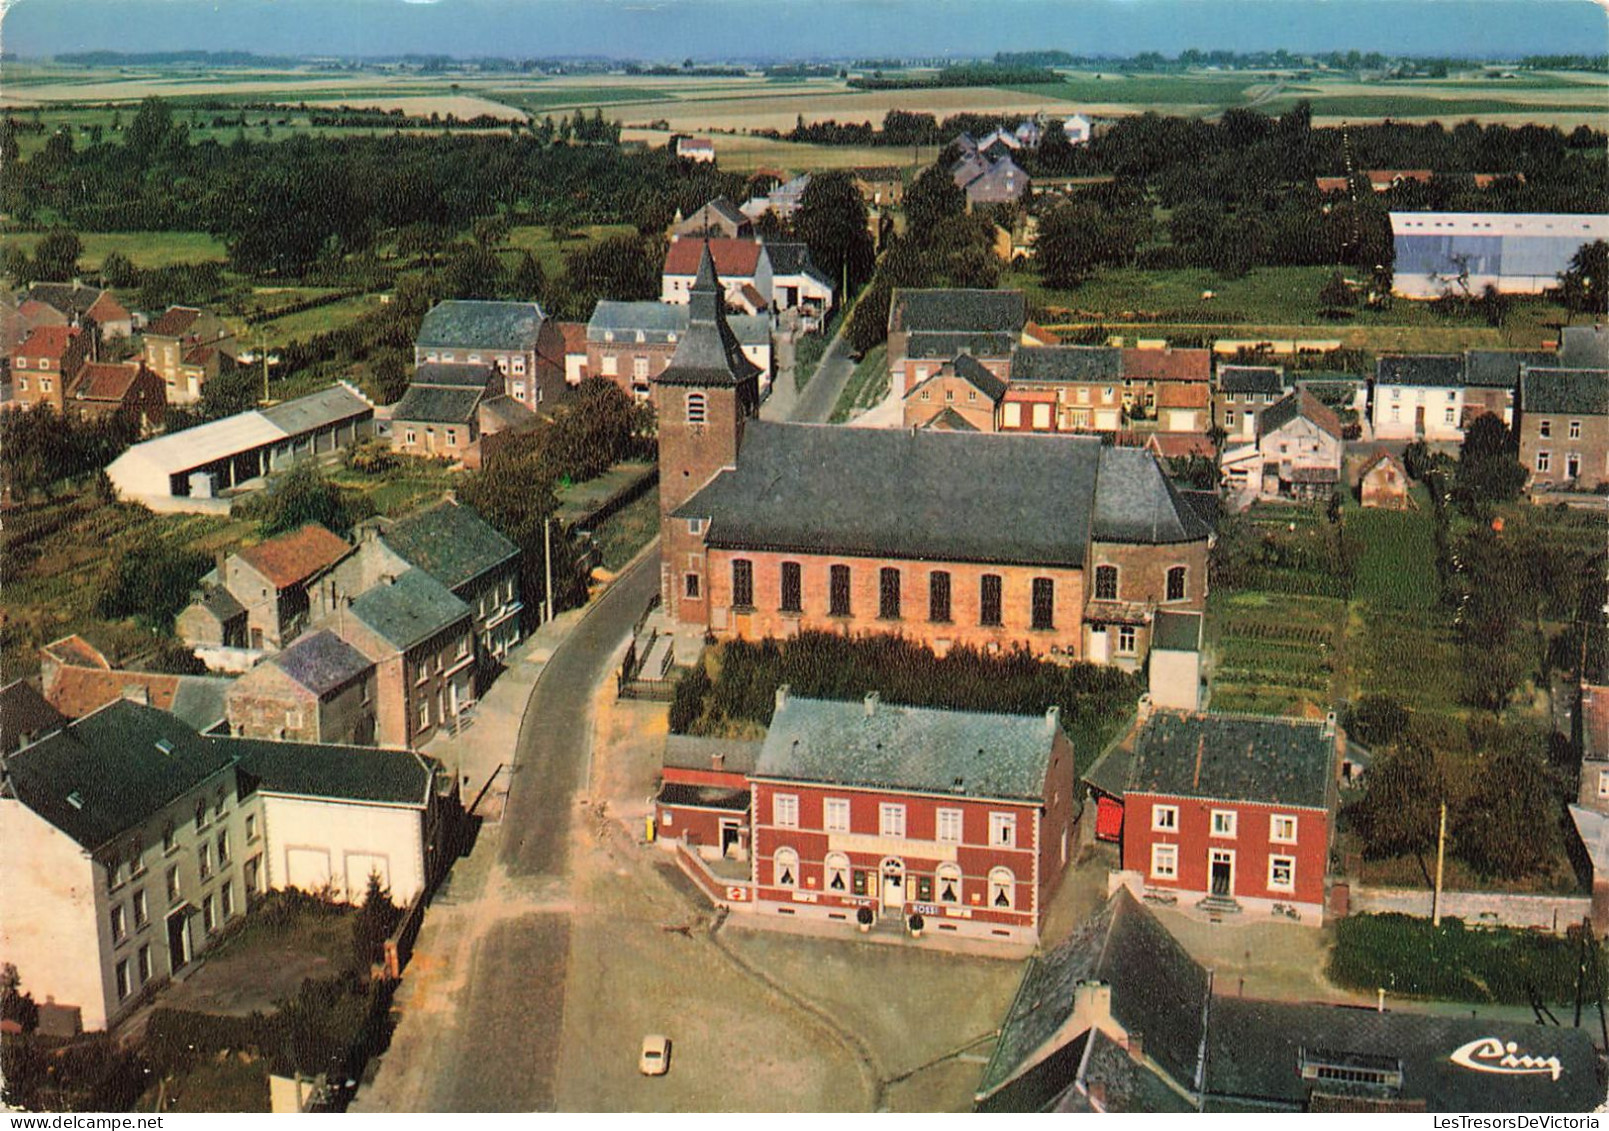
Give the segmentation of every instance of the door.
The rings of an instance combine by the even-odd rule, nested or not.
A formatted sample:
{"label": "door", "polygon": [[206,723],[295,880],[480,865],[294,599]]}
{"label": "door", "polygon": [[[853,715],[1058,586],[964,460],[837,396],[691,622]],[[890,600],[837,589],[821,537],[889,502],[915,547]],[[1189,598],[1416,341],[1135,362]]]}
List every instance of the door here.
{"label": "door", "polygon": [[1581,463],[1579,455],[1573,453],[1566,456],[1566,477],[1571,480],[1579,479],[1580,474]]}
{"label": "door", "polygon": [[167,918],[167,928],[170,974],[176,974],[187,965],[190,959],[190,944],[188,926],[189,906],[185,905],[170,914]]}
{"label": "door", "polygon": [[881,870],[883,881],[883,908],[885,912],[897,914],[903,911],[905,895],[905,870],[901,861],[893,859],[883,861]]}
{"label": "door", "polygon": [[1415,412],[1415,436],[1423,436],[1425,433],[1425,407],[1421,405],[1416,407]]}
{"label": "door", "polygon": [[1107,662],[1109,657],[1108,634],[1106,626],[1091,626],[1089,636],[1088,661],[1094,664],[1103,664]]}
{"label": "door", "polygon": [[1231,897],[1233,893],[1234,856],[1232,850],[1212,849],[1210,853],[1210,888],[1212,896]]}
{"label": "door", "polygon": [[719,823],[720,845],[721,854],[723,858],[732,856],[740,845],[740,826],[738,821],[722,819]]}

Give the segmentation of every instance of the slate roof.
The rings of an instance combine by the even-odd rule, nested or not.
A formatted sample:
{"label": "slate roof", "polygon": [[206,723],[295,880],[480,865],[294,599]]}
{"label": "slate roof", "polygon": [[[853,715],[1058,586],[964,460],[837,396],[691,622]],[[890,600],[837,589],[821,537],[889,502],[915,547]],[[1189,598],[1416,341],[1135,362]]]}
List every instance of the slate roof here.
{"label": "slate roof", "polygon": [[1019,349],[1012,355],[1011,376],[1012,382],[1070,382],[1096,384],[1113,384],[1122,377],[1122,353],[1117,348],[1094,346],[1051,346]]}
{"label": "slate roof", "polygon": [[1121,351],[1124,378],[1133,380],[1160,381],[1206,381],[1211,377],[1212,355],[1209,349],[1180,348],[1146,349],[1126,348]]}
{"label": "slate roof", "polygon": [[372,668],[374,663],[329,630],[320,630],[303,636],[269,660],[289,678],[316,696],[322,696],[343,686]]}
{"label": "slate roof", "polygon": [[1238,394],[1253,393],[1279,395],[1287,388],[1283,371],[1278,367],[1244,366],[1225,365],[1217,368],[1218,389],[1225,394]]}
{"label": "slate roof", "polygon": [[733,787],[712,786],[673,782],[662,783],[655,800],[665,805],[726,810],[736,812],[748,811],[751,801],[750,790]]}
{"label": "slate roof", "polygon": [[805,273],[807,269],[813,269],[808,245],[800,242],[768,242],[764,244],[766,253],[771,263],[774,275],[795,275]]}
{"label": "slate roof", "polygon": [[963,185],[967,194],[973,201],[984,203],[1012,201],[1019,200],[1032,184],[1029,175],[1008,156],[1001,156],[985,172]]}
{"label": "slate roof", "polygon": [[170,307],[159,317],[146,326],[145,332],[146,336],[184,337],[202,314],[201,309],[174,305]]}
{"label": "slate roof", "polygon": [[682,237],[672,241],[667,251],[662,274],[682,276],[696,275],[704,247],[708,243],[717,272],[723,277],[747,278],[753,276],[757,268],[762,245],[752,240],[725,238]]}
{"label": "slate roof", "polygon": [[85,315],[104,293],[100,288],[90,287],[75,283],[38,283],[29,288],[22,300],[43,303],[65,315]]}
{"label": "slate roof", "polygon": [[949,359],[963,353],[984,357],[1003,358],[1010,356],[1018,341],[1018,334],[1009,331],[989,332],[941,331],[937,332],[912,332],[907,339],[906,357],[918,359]]}
{"label": "slate roof", "polygon": [[1300,416],[1306,418],[1322,430],[1340,440],[1344,430],[1337,414],[1305,389],[1300,389],[1283,398],[1260,414],[1257,419],[1258,438],[1274,433]]}
{"label": "slate roof", "polygon": [[1609,415],[1609,370],[1545,370],[1527,369],[1521,376],[1521,407],[1527,413],[1549,413],[1589,415]]}
{"label": "slate roof", "polygon": [[[1316,1004],[1285,1003],[1221,996],[1213,1001],[1207,1046],[1205,1111],[1220,1110],[1234,1101],[1254,1100],[1298,1110],[1306,1106],[1312,1082],[1303,1080],[1300,1069],[1302,1051],[1325,1054],[1325,1058],[1358,1057],[1401,1063],[1400,1100],[1421,1100],[1431,1112],[1477,1112],[1589,1111],[1603,1102],[1604,1088],[1598,1081],[1592,1042],[1587,1030],[1511,1021]],[[1489,1038],[1516,1044],[1517,1051],[1536,1057],[1557,1057],[1561,1068],[1557,1081],[1550,1073],[1524,1074],[1473,1070],[1451,1060],[1454,1053],[1472,1042]],[[1370,1091],[1329,1085],[1325,1091]]]}
{"label": "slate roof", "polygon": [[405,571],[389,583],[382,583],[367,590],[354,600],[347,611],[398,651],[405,651],[470,616],[470,608],[422,569],[413,568]]}
{"label": "slate roof", "polygon": [[260,791],[291,796],[387,804],[423,808],[428,802],[437,766],[434,760],[406,749],[302,743],[222,737],[211,740],[221,750],[237,758],[241,770]]}
{"label": "slate roof", "polygon": [[753,770],[763,743],[759,741],[711,738],[672,734],[667,736],[663,765],[668,768],[710,770],[714,756],[719,755],[723,758],[723,770],[738,774],[746,774]]}
{"label": "slate roof", "polygon": [[67,719],[31,685],[19,679],[0,688],[0,752],[9,753],[23,744],[65,725]]}
{"label": "slate roof", "polygon": [[647,342],[666,342],[671,335],[684,333],[689,319],[687,306],[653,301],[619,301],[603,299],[598,301],[586,326],[588,340],[602,342],[606,333],[634,335],[641,330]]}
{"label": "slate roof", "polygon": [[1120,888],[1101,908],[1052,951],[1030,961],[979,1086],[979,1095],[990,1093],[1014,1077],[1032,1061],[1052,1050],[1046,1048],[1070,1017],[1079,984],[1102,981],[1110,986],[1112,1016],[1125,1030],[1142,1034],[1145,1053],[1179,1082],[1194,1085],[1212,977],[1125,888]]}
{"label": "slate roof", "polygon": [[415,344],[421,347],[456,347],[529,352],[535,349],[538,337],[546,316],[537,304],[526,302],[447,300],[437,304],[424,316]]}
{"label": "slate roof", "polygon": [[753,778],[822,783],[840,786],[903,789],[973,798],[1042,801],[1054,740],[1060,729],[1058,716],[994,714],[894,705],[869,697],[866,702],[810,699],[788,695],[775,710],[753,774]]}
{"label": "slate roof", "polygon": [[464,387],[412,384],[392,409],[392,421],[397,422],[413,422],[455,424],[465,424],[474,419],[485,393],[483,386]]}
{"label": "slate roof", "polygon": [[382,536],[386,545],[411,564],[423,570],[449,589],[454,590],[518,556],[518,548],[470,508],[449,500],[443,501],[397,520],[387,527]]}
{"label": "slate roof", "polygon": [[1334,773],[1335,737],[1324,733],[1324,722],[1225,714],[1188,714],[1158,709],[1131,735],[1134,757],[1124,792],[1264,803],[1326,809]]}
{"label": "slate roof", "polygon": [[1200,651],[1203,618],[1201,614],[1160,609],[1154,617],[1151,648],[1169,650],[1195,652]]}
{"label": "slate roof", "polygon": [[1464,379],[1464,360],[1462,355],[1383,355],[1377,359],[1376,383],[1380,385],[1413,386],[1451,388],[1463,387]]}
{"label": "slate roof", "polygon": [[711,249],[699,241],[687,241],[698,243],[701,249],[698,271],[689,293],[687,332],[678,343],[668,366],[656,379],[657,384],[705,386],[719,385],[756,390],[759,370],[743,353],[741,345],[726,316],[722,289]]}
{"label": "slate roof", "polygon": [[1183,500],[1152,454],[1142,449],[1101,447],[1094,505],[1092,536],[1096,541],[1137,544],[1174,544],[1206,539],[1210,529]]}
{"label": "slate roof", "polygon": [[1052,1111],[1096,1111],[1088,1103],[1087,1092],[1097,1088],[1102,1098],[1101,1110],[1110,1113],[1158,1113],[1179,1114],[1196,1111],[1195,1105],[1166,1083],[1152,1068],[1135,1060],[1130,1052],[1100,1030],[1095,1030],[1090,1035],[1078,1068],[1077,1082],[1084,1086],[1085,1096],[1074,1090],[1061,1096]]}
{"label": "slate roof", "polygon": [[1513,389],[1517,385],[1522,368],[1528,366],[1551,367],[1559,363],[1556,354],[1538,351],[1470,350],[1465,352],[1465,385],[1476,387]]}
{"label": "slate roof", "polygon": [[221,586],[215,586],[205,591],[199,603],[210,612],[221,624],[245,614],[246,610],[229,591]]}
{"label": "slate roof", "polygon": [[120,699],[9,757],[11,788],[18,800],[84,848],[94,850],[123,833],[146,822],[184,794],[233,764],[231,754],[167,712]]}
{"label": "slate roof", "polygon": [[258,415],[287,434],[293,436],[344,422],[354,417],[372,415],[374,405],[344,384],[337,384],[321,391],[259,410]]}
{"label": "slate roof", "polygon": [[496,367],[488,362],[478,364],[426,362],[417,365],[410,385],[477,388],[484,389],[497,372]]}
{"label": "slate roof", "polygon": [[346,541],[320,525],[313,523],[239,551],[239,557],[278,588],[283,589],[302,582],[344,558],[353,549]]}
{"label": "slate roof", "polygon": [[914,332],[1007,332],[1013,335],[1019,334],[1026,320],[1024,292],[1017,290],[943,288],[925,289],[896,288],[892,295],[890,329]]}

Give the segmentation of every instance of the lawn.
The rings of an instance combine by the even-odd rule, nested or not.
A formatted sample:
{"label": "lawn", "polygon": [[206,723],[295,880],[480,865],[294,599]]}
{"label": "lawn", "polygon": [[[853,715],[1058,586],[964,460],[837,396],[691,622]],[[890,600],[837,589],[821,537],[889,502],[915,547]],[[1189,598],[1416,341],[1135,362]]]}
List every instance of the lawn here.
{"label": "lawn", "polygon": [[633,559],[642,549],[659,534],[660,523],[658,490],[656,486],[599,524],[593,533],[601,555],[601,565],[606,571],[617,572]]}
{"label": "lawn", "polygon": [[830,416],[829,423],[842,423],[876,405],[888,394],[890,377],[886,357],[886,342],[868,351],[852,373]]}
{"label": "lawn", "polygon": [[[564,269],[564,255],[581,247],[586,243],[611,237],[635,235],[637,230],[631,225],[616,224],[612,225],[587,225],[574,228],[576,238],[561,241],[554,240],[551,227],[539,225],[525,225],[512,228],[503,247],[515,253],[529,250],[541,265],[546,276],[550,279],[557,277]],[[518,255],[511,254],[504,257],[510,267],[514,265]]]}
{"label": "lawn", "polygon": [[[169,266],[174,264],[226,260],[227,253],[223,244],[206,232],[156,232],[78,233],[84,249],[79,264],[86,271],[97,271],[108,253],[115,250],[127,256],[138,268],[152,268]],[[43,232],[7,232],[0,241],[7,246],[20,246],[31,253]]]}
{"label": "lawn", "polygon": [[1413,494],[1418,509],[1395,511],[1376,508],[1348,510],[1344,519],[1347,529],[1357,535],[1363,547],[1357,566],[1353,598],[1382,612],[1389,610],[1420,610],[1433,606],[1439,598],[1439,583],[1435,569],[1435,533],[1428,495],[1419,487]]}

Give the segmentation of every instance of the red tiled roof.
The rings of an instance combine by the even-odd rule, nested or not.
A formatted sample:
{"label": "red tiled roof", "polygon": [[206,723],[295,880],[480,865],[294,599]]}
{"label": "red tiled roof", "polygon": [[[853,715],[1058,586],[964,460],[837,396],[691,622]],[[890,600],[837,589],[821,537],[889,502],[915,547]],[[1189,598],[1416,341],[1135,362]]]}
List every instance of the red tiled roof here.
{"label": "red tiled roof", "polygon": [[1386,189],[1401,181],[1412,181],[1420,183],[1429,183],[1433,177],[1433,171],[1426,169],[1395,170],[1391,169],[1368,170],[1366,175],[1372,186],[1378,190]]}
{"label": "red tiled roof", "polygon": [[1151,349],[1127,348],[1122,350],[1123,378],[1137,380],[1208,381],[1211,373],[1212,353],[1207,349]]}
{"label": "red tiled roof", "polygon": [[563,339],[565,354],[585,354],[587,349],[587,327],[585,323],[573,322],[561,322],[559,326]]}
{"label": "red tiled roof", "polygon": [[1170,381],[1163,381],[1160,386],[1157,395],[1157,403],[1160,408],[1206,408],[1209,404],[1209,388],[1206,384],[1193,382],[1186,383]]}
{"label": "red tiled roof", "polygon": [[189,365],[206,365],[217,352],[213,347],[198,345],[187,352],[183,359],[183,363]]}
{"label": "red tiled roof", "polygon": [[167,311],[146,327],[146,335],[170,337],[182,337],[187,333],[202,313],[199,309],[177,306],[171,306]]}
{"label": "red tiled roof", "polygon": [[341,560],[352,549],[344,540],[320,525],[310,524],[296,531],[282,535],[240,551],[238,556],[278,588],[283,589],[300,582]]}
{"label": "red tiled roof", "polygon": [[110,670],[110,663],[101,652],[81,636],[73,634],[50,643],[41,648],[40,652],[62,664],[83,667],[92,667],[106,670]]}
{"label": "red tiled roof", "polygon": [[[717,273],[723,279],[738,277],[752,277],[756,270],[762,245],[754,241],[725,238],[715,238],[708,241]],[[667,252],[663,273],[668,275],[696,276],[705,242],[702,238],[681,238],[672,242]]]}
{"label": "red tiled roof", "polygon": [[1386,462],[1396,466],[1398,470],[1403,470],[1400,460],[1387,449],[1382,448],[1376,451],[1361,464],[1359,471],[1360,478],[1366,475],[1382,462]]}
{"label": "red tiled roof", "polygon": [[13,351],[14,356],[29,358],[38,357],[60,359],[74,338],[81,332],[79,328],[62,325],[46,325],[36,327],[24,342]]}
{"label": "red tiled roof", "polygon": [[122,402],[144,367],[137,363],[115,363],[89,362],[82,367],[72,395],[79,399],[113,402]]}
{"label": "red tiled roof", "polygon": [[112,294],[109,290],[103,290],[97,299],[85,313],[99,324],[131,320],[131,313]]}
{"label": "red tiled roof", "polygon": [[1194,433],[1154,433],[1148,439],[1145,446],[1163,458],[1185,458],[1193,454],[1199,454],[1211,457],[1213,449],[1210,439],[1205,435]]}
{"label": "red tiled roof", "polygon": [[1322,176],[1314,179],[1319,192],[1324,193],[1340,191],[1345,191],[1348,186],[1348,178],[1344,176]]}
{"label": "red tiled roof", "polygon": [[170,710],[181,678],[175,675],[64,666],[60,672],[47,698],[53,707],[69,718],[80,718],[123,697],[126,689],[133,688],[143,689],[148,697],[150,706],[164,710]]}
{"label": "red tiled roof", "polygon": [[1030,320],[1024,324],[1023,335],[1046,346],[1052,346],[1062,344],[1059,336],[1035,322]]}

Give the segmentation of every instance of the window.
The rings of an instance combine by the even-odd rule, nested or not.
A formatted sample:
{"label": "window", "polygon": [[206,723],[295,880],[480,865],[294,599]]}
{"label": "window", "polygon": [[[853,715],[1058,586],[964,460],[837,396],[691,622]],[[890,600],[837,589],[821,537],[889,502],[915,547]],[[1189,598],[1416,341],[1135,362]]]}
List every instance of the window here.
{"label": "window", "polygon": [[246,862],[243,872],[243,884],[248,897],[257,893],[260,862],[260,858],[254,857]]}
{"label": "window", "polygon": [[1456,421],[1456,410],[1453,406],[1449,406],[1444,409],[1444,424],[1454,424]]}
{"label": "window", "polygon": [[920,393],[920,400],[923,402],[929,402],[931,399],[931,392],[927,389],[922,389]]}
{"label": "window", "polygon": [[879,572],[879,619],[892,620],[900,618],[900,574],[897,568],[883,567]]}
{"label": "window", "polygon": [[151,950],[149,945],[139,947],[137,958],[138,975],[141,986],[151,980],[153,973]]}
{"label": "window", "polygon": [[1118,596],[1118,571],[1116,566],[1108,565],[1101,565],[1096,567],[1095,574],[1095,598],[1101,600],[1116,600]]}
{"label": "window", "polygon": [[939,808],[936,814],[936,841],[958,843],[963,840],[963,813],[961,809]]}
{"label": "window", "polygon": [[850,804],[848,799],[840,798],[827,798],[824,802],[824,830],[830,832],[842,832],[846,833],[850,831]]}
{"label": "window", "polygon": [[973,388],[968,388],[968,402],[974,402],[977,400],[978,394],[977,390]]}
{"label": "window", "polygon": [[1539,435],[1543,438],[1551,438],[1551,420],[1543,419],[1539,423]]}
{"label": "window", "polygon": [[1052,578],[1036,578],[1032,580],[1031,595],[1031,624],[1033,629],[1045,630],[1054,629],[1054,593],[1055,585]]}
{"label": "window", "polygon": [[174,902],[181,898],[180,872],[177,866],[171,866],[168,871],[166,879],[166,888],[169,901]]}
{"label": "window", "polygon": [[732,563],[732,603],[734,607],[747,608],[754,605],[753,563],[746,559],[735,559]]}
{"label": "window", "polygon": [[132,895],[132,904],[134,924],[137,929],[145,926],[149,918],[147,899],[144,889],[138,889]]}
{"label": "window", "polygon": [[28,379],[25,377],[18,377],[18,389],[20,392],[24,392],[28,391]]}
{"label": "window", "polygon": [[1186,584],[1187,572],[1185,566],[1176,566],[1169,569],[1166,576],[1166,601],[1180,601],[1186,599]]}
{"label": "window", "polygon": [[1224,427],[1227,429],[1232,429],[1235,423],[1236,418],[1236,414],[1234,410],[1225,410],[1224,415]]}
{"label": "window", "polygon": [[829,615],[846,617],[851,615],[850,582],[850,568],[846,565],[832,565],[830,569],[829,600]]}
{"label": "window", "polygon": [[428,729],[430,725],[429,703],[427,698],[419,704],[419,713],[418,728],[421,730]]}
{"label": "window", "polygon": [[776,850],[773,861],[773,873],[775,885],[785,887],[796,887],[798,883],[799,869],[799,861],[797,851],[787,847],[783,847]]}
{"label": "window", "polygon": [[126,881],[125,866],[121,859],[114,857],[105,864],[108,890],[115,890]]}
{"label": "window", "polygon": [[696,573],[686,573],[684,577],[684,598],[696,600],[700,598],[700,575]]}
{"label": "window", "polygon": [[879,836],[902,838],[906,835],[906,809],[903,804],[891,803],[880,804]]}
{"label": "window", "polygon": [[939,864],[936,871],[937,885],[937,897],[940,903],[959,904],[962,896],[962,872],[958,865],[951,863]]}
{"label": "window", "polygon": [[1117,653],[1132,655],[1136,650],[1136,628],[1131,625],[1120,625],[1118,632],[1118,639],[1116,649]]}
{"label": "window", "polygon": [[220,904],[223,917],[227,919],[233,916],[235,908],[231,883],[225,882],[220,891]]}
{"label": "window", "polygon": [[990,871],[988,878],[988,905],[991,909],[1002,910],[1010,910],[1014,907],[1015,887],[1015,879],[1012,872],[1005,868],[995,868]]}
{"label": "window", "polygon": [[216,911],[214,897],[210,893],[203,898],[202,910],[203,928],[208,933],[212,933],[217,927]]}
{"label": "window", "polygon": [[1177,878],[1177,866],[1178,846],[1170,844],[1157,844],[1152,846],[1150,874],[1152,878],[1172,880]]}
{"label": "window", "polygon": [[126,936],[126,924],[124,907],[119,903],[110,908],[110,925],[112,938],[115,944],[122,942]]}
{"label": "window", "polygon": [[258,839],[257,823],[256,815],[248,814],[245,819],[245,838],[248,843],[253,843]]}
{"label": "window", "polygon": [[633,376],[636,381],[641,382],[646,382],[649,375],[649,359],[645,356],[636,356],[633,360]]}
{"label": "window", "polygon": [[1294,892],[1295,858],[1290,856],[1271,856],[1269,860],[1268,887],[1273,891]]}
{"label": "window", "polygon": [[951,619],[951,576],[949,571],[930,571],[929,578],[929,620],[936,623],[949,623]]}
{"label": "window", "polygon": [[1297,842],[1297,817],[1287,815],[1275,815],[1271,818],[1270,827],[1270,840],[1276,843],[1286,843],[1293,844]]}
{"label": "window", "polygon": [[119,999],[127,998],[131,991],[129,960],[125,959],[118,962],[115,968],[116,990]]}
{"label": "window", "polygon": [[208,810],[206,802],[204,798],[197,800],[195,814],[195,828],[198,830],[205,828],[208,822]]}
{"label": "window", "polygon": [[1002,622],[1002,579],[999,575],[985,574],[980,578],[980,601],[979,624],[986,626],[1000,626]]}
{"label": "window", "polygon": [[840,895],[848,894],[850,869],[848,857],[841,853],[830,853],[825,857],[824,880],[825,890]]}
{"label": "window", "polygon": [[798,795],[784,794],[776,794],[773,798],[773,823],[779,827],[798,828]]}
{"label": "window", "polygon": [[199,877],[204,880],[211,876],[211,848],[210,844],[202,843],[198,849],[197,856]]}
{"label": "window", "polygon": [[1550,469],[1550,452],[1543,450],[1536,453],[1535,467],[1537,472],[1548,472]]}
{"label": "window", "polygon": [[1598,797],[1609,798],[1609,770],[1600,770],[1598,778]]}
{"label": "window", "polygon": [[802,584],[800,562],[782,562],[780,573],[780,607],[783,612],[802,612]]}
{"label": "window", "polygon": [[53,385],[52,381],[47,378],[41,378],[39,382],[41,392],[48,393],[52,391]]}
{"label": "window", "polygon": [[457,446],[456,432],[455,428],[450,427],[445,429],[446,443],[450,446]]}
{"label": "window", "polygon": [[945,389],[945,399],[946,403],[950,403],[954,401],[954,389]]}
{"label": "window", "polygon": [[227,831],[220,833],[217,839],[217,859],[221,868],[229,863],[230,855],[229,839]]}
{"label": "window", "polygon": [[1151,827],[1153,831],[1176,831],[1178,827],[1178,807],[1171,805],[1153,805]]}
{"label": "window", "polygon": [[1568,426],[1568,435],[1570,439],[1579,439],[1581,435],[1582,422],[1579,420],[1571,420]]}
{"label": "window", "polygon": [[707,402],[705,394],[701,392],[689,392],[686,397],[685,417],[687,422],[701,424],[706,422],[707,416]]}
{"label": "window", "polygon": [[1014,814],[996,813],[990,813],[990,844],[995,847],[1015,847],[1016,818]]}
{"label": "window", "polygon": [[1232,838],[1236,835],[1237,815],[1235,811],[1223,810],[1213,810],[1211,814],[1211,832],[1213,836],[1218,837]]}

